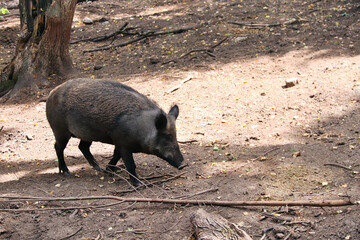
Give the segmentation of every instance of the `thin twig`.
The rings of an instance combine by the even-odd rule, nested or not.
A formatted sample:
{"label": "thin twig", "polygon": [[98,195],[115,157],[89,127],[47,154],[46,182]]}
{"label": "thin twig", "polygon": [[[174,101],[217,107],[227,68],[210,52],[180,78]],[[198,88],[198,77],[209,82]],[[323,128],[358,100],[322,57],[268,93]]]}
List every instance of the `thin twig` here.
{"label": "thin twig", "polygon": [[351,167],[347,167],[336,163],[325,163],[324,166],[332,166],[342,168],[348,170],[352,170],[352,168]]}
{"label": "thin twig", "polygon": [[98,230],[99,234],[98,235],[95,239],[96,240],[102,240],[103,239],[103,235],[101,231],[100,230],[99,228]]}
{"label": "thin twig", "polygon": [[287,236],[284,237],[284,240],[288,240],[290,237],[295,231],[295,227],[293,227]]}
{"label": "thin twig", "polygon": [[81,39],[70,42],[70,44],[73,44],[84,41],[90,41],[94,42],[103,41],[108,39],[112,37],[114,37],[115,38],[118,34],[122,32],[125,27],[130,23],[126,22],[125,22],[118,30],[110,34],[107,34],[103,36],[94,37],[90,38]]}
{"label": "thin twig", "polygon": [[293,219],[289,218],[280,216],[277,216],[273,214],[265,212],[263,212],[260,214],[266,217],[268,217],[275,220],[283,222],[289,222]]}
{"label": "thin twig", "polygon": [[[176,29],[164,31],[155,32],[153,31],[146,32],[141,34],[135,34],[139,36],[139,37],[126,42],[120,43],[118,44],[101,47],[98,48],[88,49],[83,50],[83,52],[90,52],[106,50],[113,48],[122,47],[128,45],[146,38],[155,36],[169,34],[174,33],[172,34],[180,33],[193,29],[197,28],[202,25],[193,25],[195,26],[184,27]],[[117,34],[122,33],[124,32],[122,31],[117,31]]]}
{"label": "thin twig", "polygon": [[268,232],[272,231],[274,228],[273,227],[269,227],[270,228],[266,228],[264,231],[263,229],[263,234],[261,238],[259,239],[261,240],[265,240]]}
{"label": "thin twig", "polygon": [[198,140],[194,139],[190,140],[178,141],[178,143],[183,144],[188,144],[196,142],[198,142]]}
{"label": "thin twig", "polygon": [[190,75],[189,77],[188,77],[182,81],[181,82],[180,84],[172,88],[165,93],[169,94],[181,88],[181,86],[187,82],[188,82],[193,79],[192,78]]}
{"label": "thin twig", "polygon": [[[188,173],[185,171],[177,175],[170,177],[166,179],[158,180],[153,182],[149,182],[146,186],[147,187],[154,186],[159,183],[163,183],[180,177],[186,173]],[[140,187],[135,187],[132,189],[125,190],[119,191],[114,191],[111,193],[116,194],[121,194],[133,192],[138,190],[144,187],[145,186],[138,186]]]}
{"label": "thin twig", "polygon": [[243,22],[229,21],[228,23],[242,26],[257,27],[274,27],[278,26],[289,25],[297,23],[301,20],[300,19],[296,19],[295,18],[291,19],[282,23],[267,24],[265,23],[249,23]]}
{"label": "thin twig", "polygon": [[273,148],[267,151],[262,155],[259,156],[255,158],[250,160],[251,161],[256,161],[260,159],[261,157],[265,156],[270,153],[279,149],[280,149],[280,147],[277,147]]}
{"label": "thin twig", "polygon": [[90,49],[86,49],[82,51],[85,53],[86,52],[90,52],[106,50],[113,48],[115,48],[125,46],[133,43],[144,39],[148,37],[149,36],[141,36],[139,37],[134,39],[121,43],[113,45],[106,46],[97,48]]}
{"label": "thin twig", "polygon": [[206,193],[210,192],[214,192],[218,191],[218,188],[213,188],[205,190],[199,192],[188,195],[185,195],[172,198],[174,199],[190,198],[192,197]]}
{"label": "thin twig", "polygon": [[229,38],[227,37],[226,37],[219,42],[207,48],[199,49],[197,49],[191,50],[178,58],[167,61],[162,63],[164,65],[172,62],[176,63],[179,60],[195,52],[204,52],[208,54],[213,57],[215,57],[214,53],[213,55],[212,53],[216,47],[223,43],[224,42]]}
{"label": "thin twig", "polygon": [[82,230],[82,226],[75,232],[74,233],[62,238],[59,239],[62,240],[68,239],[74,236]]}

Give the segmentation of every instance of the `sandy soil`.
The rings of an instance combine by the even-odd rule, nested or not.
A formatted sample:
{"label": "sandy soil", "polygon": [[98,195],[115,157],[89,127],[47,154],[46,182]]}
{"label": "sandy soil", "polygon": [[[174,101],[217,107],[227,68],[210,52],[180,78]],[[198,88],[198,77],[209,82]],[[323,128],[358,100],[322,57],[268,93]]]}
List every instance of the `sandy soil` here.
{"label": "sandy soil", "polygon": [[[45,103],[38,101],[38,97],[45,96],[60,81],[55,76],[51,86],[35,92],[21,103],[0,105],[0,195],[25,195],[49,197],[74,197],[98,195],[162,198],[186,196],[190,199],[280,201],[349,199],[354,202],[360,200],[359,160],[360,134],[359,126],[360,56],[360,25],[358,1],[166,1],[117,1],[106,0],[78,4],[74,23],[72,41],[106,34],[117,30],[126,22],[135,29],[128,31],[165,30],[201,24],[195,29],[177,34],[154,36],[121,48],[83,54],[83,50],[108,45],[112,40],[97,43],[79,42],[70,46],[75,66],[83,76],[91,78],[107,78],[126,83],[155,100],[167,111],[174,102],[180,106],[180,114],[177,122],[178,140],[183,143],[181,149],[190,166],[180,172],[154,156],[139,154],[135,156],[139,176],[163,180],[184,172],[179,177],[136,192],[123,193],[130,188],[123,172],[116,178],[94,171],[78,150],[78,139],[72,139],[65,151],[66,161],[74,176],[68,177],[58,174],[56,155],[53,147],[54,139],[45,115]],[[255,239],[260,239],[265,229],[273,227],[265,239],[322,239],[360,239],[359,218],[360,214],[358,205],[331,208],[305,207],[247,207],[231,208],[227,207],[129,203],[95,209],[87,207],[112,203],[108,200],[64,202],[32,201],[0,202],[0,209],[14,209],[0,213],[0,239],[60,239],[74,234],[70,239],[190,239],[193,233],[189,215],[202,206],[209,212],[217,213],[242,228]],[[15,14],[0,23],[0,68],[5,67],[13,55],[18,31],[18,18]],[[112,156],[113,146],[95,142],[91,149],[101,165],[105,166]],[[232,21],[263,24],[283,23],[294,18],[298,20],[294,24],[273,26],[240,26],[228,23]],[[227,38],[209,54],[202,50],[182,57],[192,50],[207,49]],[[113,44],[124,42],[135,37],[118,34]],[[82,209],[39,211],[34,210],[74,206]],[[298,85],[288,88],[284,87],[286,80],[297,78]],[[94,20],[105,19],[86,26],[81,21],[85,16]],[[191,194],[214,188],[218,190],[191,197]],[[265,212],[284,218],[289,221],[264,216]],[[35,209],[29,212],[18,212],[19,209]],[[169,91],[180,85],[176,91]]]}

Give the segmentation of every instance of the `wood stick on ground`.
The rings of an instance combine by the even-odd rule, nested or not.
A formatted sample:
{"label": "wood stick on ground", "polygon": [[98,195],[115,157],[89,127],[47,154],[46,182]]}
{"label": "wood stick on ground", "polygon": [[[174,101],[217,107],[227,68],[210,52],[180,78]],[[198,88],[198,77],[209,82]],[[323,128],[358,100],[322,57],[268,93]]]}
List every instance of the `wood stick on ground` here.
{"label": "wood stick on ground", "polygon": [[[186,173],[188,173],[185,171],[177,175],[164,179],[162,179],[148,183],[146,186],[147,187],[153,186],[159,183],[163,183],[180,177]],[[121,194],[133,192],[141,189],[144,186],[140,186],[138,187],[134,187],[131,189],[119,191],[114,191],[111,193],[116,194]]]}
{"label": "wood stick on ground", "polygon": [[294,229],[293,227],[287,236],[285,236],[284,240],[288,240],[293,233],[294,233],[296,228],[294,226]]}
{"label": "wood stick on ground", "polygon": [[182,27],[175,29],[163,31],[150,30],[134,31],[132,32],[128,31],[129,27],[125,32],[124,30],[120,32],[121,34],[128,35],[144,36],[145,35],[152,36],[156,36],[170,34],[176,34],[195,29],[199,28],[202,25],[200,24],[196,25],[194,25],[186,27]]}
{"label": "wood stick on ground", "polygon": [[[317,200],[289,201],[228,201],[206,200],[193,200],[171,199],[149,198],[130,198],[111,196],[97,196],[75,197],[55,197],[51,198],[47,197],[20,196],[6,196],[2,195],[0,198],[0,203],[4,202],[16,200],[21,201],[29,201],[33,200],[42,201],[70,201],[93,200],[106,199],[127,202],[145,202],[152,203],[175,204],[204,205],[223,206],[231,207],[248,206],[301,206],[324,207],[336,207],[341,206],[354,205],[354,203],[349,200]],[[13,209],[0,209],[0,213],[1,212],[11,211]]]}
{"label": "wood stick on ground", "polygon": [[204,194],[210,192],[214,192],[218,191],[218,188],[213,188],[205,190],[199,192],[187,195],[185,195],[172,198],[175,199],[179,199],[186,198],[186,199],[199,195]]}
{"label": "wood stick on ground", "polygon": [[208,54],[213,57],[215,57],[216,56],[212,54],[215,48],[220,45],[228,39],[228,37],[226,37],[219,42],[207,48],[199,49],[197,49],[191,50],[178,58],[167,61],[162,63],[164,65],[173,62],[175,63],[181,59],[193,53],[198,52],[204,52]]}
{"label": "wood stick on ground", "polygon": [[74,236],[82,230],[82,225],[79,229],[74,232],[74,233],[62,238],[59,239],[62,240],[68,239]]}
{"label": "wood stick on ground", "polygon": [[194,139],[190,140],[178,141],[178,143],[183,144],[188,144],[196,142],[198,142],[198,140]]}
{"label": "wood stick on ground", "polygon": [[[8,209],[7,213],[8,212],[24,212],[41,211],[59,210],[70,210],[87,209],[95,209],[108,207],[118,205],[124,203],[124,201],[120,201],[120,202],[95,206],[89,206],[71,207],[65,207],[47,208],[29,209]],[[0,209],[0,213],[1,211],[3,209]]]}
{"label": "wood stick on ground", "polygon": [[251,161],[255,161],[261,159],[261,157],[265,156],[270,153],[272,152],[280,149],[280,147],[277,147],[273,148],[267,151],[262,155],[259,156],[255,158],[250,160]]}
{"label": "wood stick on ground", "polygon": [[98,230],[99,234],[98,235],[94,240],[102,240],[103,239],[103,235],[101,231],[100,230],[99,228]]}
{"label": "wood stick on ground", "polygon": [[176,91],[177,90],[181,88],[181,86],[187,82],[188,82],[193,79],[192,78],[190,75],[189,77],[188,77],[182,81],[181,82],[180,84],[172,88],[165,93],[168,94],[169,94]]}
{"label": "wood stick on ground", "polygon": [[352,168],[351,167],[347,167],[336,163],[325,163],[324,166],[332,166],[342,168],[348,170],[352,170]]}
{"label": "wood stick on ground", "polygon": [[292,218],[287,217],[277,216],[273,214],[265,212],[262,212],[261,215],[262,215],[269,218],[273,219],[277,221],[284,222],[291,222],[292,220]]}
{"label": "wood stick on ground", "polygon": [[84,42],[88,41],[97,42],[106,40],[112,37],[115,37],[123,31],[125,27],[130,23],[126,22],[118,29],[118,30],[112,33],[101,36],[94,37],[90,38],[81,39],[70,42],[70,44],[74,44],[80,42]]}
{"label": "wood stick on ground", "polygon": [[83,50],[84,54],[86,52],[90,52],[106,50],[119,47],[126,46],[133,43],[144,39],[148,37],[149,36],[140,36],[140,37],[124,42],[117,44],[101,47],[98,48],[88,49]]}
{"label": "wood stick on ground", "polygon": [[299,22],[299,19],[296,19],[294,18],[287,21],[280,23],[269,24],[263,23],[251,23],[243,22],[229,21],[228,23],[242,26],[257,27],[274,27],[278,26],[289,25],[294,24]]}
{"label": "wood stick on ground", "polygon": [[[174,33],[172,34],[180,33],[193,29],[197,28],[202,25],[196,25],[194,26],[184,27],[171,30],[165,31],[154,32],[152,31],[141,34],[139,34],[137,38],[121,43],[107,46],[96,48],[90,49],[86,49],[82,51],[84,52],[90,52],[106,50],[114,48],[121,47],[128,45],[146,38],[155,36],[169,34]],[[123,31],[118,31],[118,35],[120,33],[123,33]]]}

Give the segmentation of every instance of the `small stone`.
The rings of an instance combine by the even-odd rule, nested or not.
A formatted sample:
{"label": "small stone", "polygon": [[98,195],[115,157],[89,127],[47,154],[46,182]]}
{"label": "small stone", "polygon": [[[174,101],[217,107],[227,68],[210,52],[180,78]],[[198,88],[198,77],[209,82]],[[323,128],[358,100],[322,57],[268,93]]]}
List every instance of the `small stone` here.
{"label": "small stone", "polygon": [[104,67],[101,65],[95,65],[94,68],[94,70],[99,70]]}
{"label": "small stone", "polygon": [[293,154],[293,158],[295,158],[301,156],[301,152],[294,152]]}
{"label": "small stone", "polygon": [[240,42],[245,40],[249,37],[244,36],[244,37],[241,36],[234,39],[236,40],[233,41],[237,42]]}
{"label": "small stone", "polygon": [[287,88],[292,87],[298,84],[299,83],[297,78],[290,78],[292,79],[287,79],[285,82],[286,89]]}
{"label": "small stone", "polygon": [[276,236],[277,239],[282,239],[286,236],[282,233],[277,233]]}
{"label": "small stone", "polygon": [[160,60],[156,58],[151,58],[149,59],[150,63],[151,65],[152,63],[152,65],[160,63]]}
{"label": "small stone", "polygon": [[81,21],[85,24],[89,24],[89,25],[94,23],[93,20],[88,17],[86,17]]}
{"label": "small stone", "polygon": [[300,233],[296,233],[296,232],[292,234],[292,237],[295,239],[300,239],[301,238],[301,234]]}
{"label": "small stone", "polygon": [[33,140],[34,139],[34,135],[26,134],[26,139],[29,140]]}

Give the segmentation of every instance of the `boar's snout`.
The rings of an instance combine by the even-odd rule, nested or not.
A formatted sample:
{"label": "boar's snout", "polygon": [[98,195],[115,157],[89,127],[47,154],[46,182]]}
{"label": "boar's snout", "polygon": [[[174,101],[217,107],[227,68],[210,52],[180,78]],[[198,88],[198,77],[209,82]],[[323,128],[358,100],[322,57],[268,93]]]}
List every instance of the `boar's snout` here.
{"label": "boar's snout", "polygon": [[179,166],[178,167],[179,170],[183,169],[183,168],[188,166],[188,164],[187,163],[183,163]]}
{"label": "boar's snout", "polygon": [[184,159],[182,155],[179,150],[179,152],[175,157],[169,158],[166,159],[168,163],[177,168],[180,169],[184,168],[187,165],[184,163]]}
{"label": "boar's snout", "polygon": [[176,168],[181,169],[185,167],[187,165],[184,163],[184,159],[179,149],[172,151],[173,154],[169,154],[164,156],[161,156],[161,154],[157,155],[161,158],[165,160],[171,165]]}

